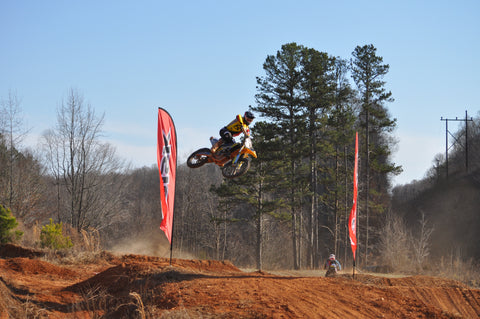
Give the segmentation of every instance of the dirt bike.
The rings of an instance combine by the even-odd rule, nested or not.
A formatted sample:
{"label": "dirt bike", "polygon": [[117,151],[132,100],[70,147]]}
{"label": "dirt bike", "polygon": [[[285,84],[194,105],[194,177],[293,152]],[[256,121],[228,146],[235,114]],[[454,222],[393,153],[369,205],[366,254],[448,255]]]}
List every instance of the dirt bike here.
{"label": "dirt bike", "polygon": [[[207,163],[213,163],[221,167],[222,175],[227,178],[233,178],[241,176],[247,172],[250,167],[250,155],[257,158],[256,151],[253,149],[251,137],[247,135],[242,142],[234,142],[233,144],[221,145],[216,152],[212,154],[211,149],[207,148],[202,148],[192,153],[187,160],[187,166],[191,168],[197,168],[202,166]],[[211,137],[210,139],[212,146],[219,141],[218,139]]]}
{"label": "dirt bike", "polygon": [[338,271],[337,267],[338,267],[335,263],[331,263],[333,264],[330,264],[325,275],[325,277],[336,277]]}

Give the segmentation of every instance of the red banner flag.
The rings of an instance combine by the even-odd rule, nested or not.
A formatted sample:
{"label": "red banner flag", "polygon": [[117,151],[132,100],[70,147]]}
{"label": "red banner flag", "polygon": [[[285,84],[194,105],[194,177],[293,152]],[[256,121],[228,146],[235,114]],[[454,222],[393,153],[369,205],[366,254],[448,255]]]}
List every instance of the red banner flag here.
{"label": "red banner flag", "polygon": [[172,243],[173,223],[174,202],[175,192],[176,164],[177,153],[176,136],[176,132],[172,118],[166,110],[159,108],[158,111],[157,149],[157,160],[159,169],[160,181],[160,191],[162,215],[162,221],[160,227],[164,232],[170,243]]}
{"label": "red banner flag", "polygon": [[357,208],[358,181],[358,132],[356,132],[355,147],[355,154],[354,175],[353,182],[354,186],[353,195],[353,204],[349,218],[349,236],[354,260],[355,258],[355,254],[357,246],[356,230]]}

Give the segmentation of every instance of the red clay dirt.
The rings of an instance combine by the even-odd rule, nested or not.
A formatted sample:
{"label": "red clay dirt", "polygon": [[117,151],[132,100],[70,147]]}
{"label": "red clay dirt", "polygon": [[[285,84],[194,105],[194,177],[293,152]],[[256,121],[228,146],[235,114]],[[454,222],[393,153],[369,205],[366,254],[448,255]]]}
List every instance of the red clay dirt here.
{"label": "red clay dirt", "polygon": [[480,318],[480,290],[470,288],[456,281],[434,277],[418,276],[399,278],[389,278],[367,275],[357,275],[354,281],[349,274],[334,278],[325,278],[322,271],[317,276],[281,275],[258,271],[254,272],[242,271],[229,262],[173,259],[171,266],[168,259],[138,255],[116,256],[106,253],[94,263],[72,264],[60,264],[48,262],[37,253],[9,245],[0,249],[0,319],[7,318]]}

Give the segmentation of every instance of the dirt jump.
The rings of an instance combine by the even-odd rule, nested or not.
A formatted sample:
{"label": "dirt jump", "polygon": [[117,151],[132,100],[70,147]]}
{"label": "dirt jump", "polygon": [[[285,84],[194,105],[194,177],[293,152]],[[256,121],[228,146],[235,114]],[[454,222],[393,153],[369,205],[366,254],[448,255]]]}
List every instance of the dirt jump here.
{"label": "dirt jump", "polygon": [[420,276],[393,278],[358,274],[354,280],[350,274],[343,274],[334,278],[324,278],[324,272],[310,272],[308,276],[293,272],[275,273],[240,270],[231,263],[218,261],[173,259],[171,266],[169,259],[139,255],[116,256],[106,252],[92,260],[72,263],[54,261],[50,262],[41,253],[11,245],[4,245],[0,250],[0,319],[7,318],[480,318],[480,290],[470,288],[459,282],[435,277]]}

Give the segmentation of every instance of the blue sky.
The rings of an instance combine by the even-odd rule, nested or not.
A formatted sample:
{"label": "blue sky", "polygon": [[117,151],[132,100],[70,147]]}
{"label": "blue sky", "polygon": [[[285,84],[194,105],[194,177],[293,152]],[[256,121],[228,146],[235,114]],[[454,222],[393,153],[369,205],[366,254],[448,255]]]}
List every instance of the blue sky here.
{"label": "blue sky", "polygon": [[179,155],[184,158],[188,153],[209,143],[208,139],[237,114],[245,111],[248,105],[255,105],[256,77],[264,75],[262,65],[268,55],[273,55],[286,43],[293,42],[336,56],[349,59],[356,45],[373,44],[391,69],[385,79],[396,101],[387,105],[393,118],[397,118],[397,128],[394,134],[400,143],[392,161],[404,167],[404,172],[394,180],[397,185],[423,178],[435,155],[445,151],[445,123],[439,117],[463,117],[467,109],[470,116],[477,116],[480,108],[477,96],[480,70],[480,0],[440,1],[389,1],[385,0],[355,1],[249,1],[106,1],[0,0],[0,97],[7,98],[10,89],[20,98],[26,124],[31,130],[25,143],[29,146],[35,145],[43,131],[56,125],[56,109],[71,88],[78,90],[98,114],[105,113],[105,134],[108,141],[117,147],[117,153],[135,166],[156,164],[156,114],[159,106],[167,109],[174,118],[178,136]]}

